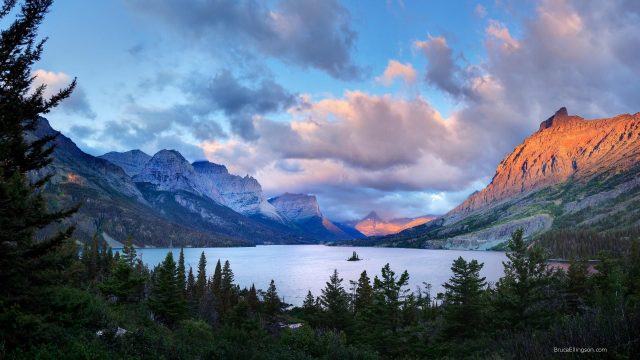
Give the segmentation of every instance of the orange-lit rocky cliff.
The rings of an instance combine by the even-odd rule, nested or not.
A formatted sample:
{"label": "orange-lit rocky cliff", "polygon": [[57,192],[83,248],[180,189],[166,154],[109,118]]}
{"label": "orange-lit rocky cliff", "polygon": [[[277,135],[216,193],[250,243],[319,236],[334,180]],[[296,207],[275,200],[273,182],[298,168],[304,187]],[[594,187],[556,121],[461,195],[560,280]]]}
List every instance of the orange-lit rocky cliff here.
{"label": "orange-lit rocky cliff", "polygon": [[515,197],[519,197],[541,188],[563,182],[569,179],[576,180],[586,179],[602,173],[614,174],[627,170],[640,161],[640,112],[633,115],[626,114],[606,119],[586,120],[578,116],[569,116],[565,107],[561,108],[551,117],[540,124],[539,130],[529,137],[500,163],[490,184],[481,191],[474,194],[452,211],[465,213]]}

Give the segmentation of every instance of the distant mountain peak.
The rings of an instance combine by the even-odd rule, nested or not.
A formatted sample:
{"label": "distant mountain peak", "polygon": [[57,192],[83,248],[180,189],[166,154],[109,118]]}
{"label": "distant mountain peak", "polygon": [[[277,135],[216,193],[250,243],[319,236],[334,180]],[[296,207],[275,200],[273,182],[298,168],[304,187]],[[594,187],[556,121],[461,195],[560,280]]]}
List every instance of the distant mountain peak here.
{"label": "distant mountain peak", "polygon": [[372,220],[376,221],[381,222],[383,221],[381,217],[375,211],[371,211],[368,215],[364,217],[361,221],[368,220]]}
{"label": "distant mountain peak", "polygon": [[580,123],[586,120],[578,116],[570,116],[567,111],[566,107],[562,107],[555,112],[552,116],[545,120],[540,123],[539,131],[546,129],[553,128],[557,128],[569,124],[576,123]]}
{"label": "distant mountain peak", "polygon": [[126,174],[132,177],[140,173],[146,164],[152,157],[139,149],[135,149],[123,152],[109,152],[98,157],[108,161],[122,168]]}
{"label": "distant mountain peak", "polygon": [[289,220],[294,222],[314,217],[322,217],[317,199],[314,195],[302,194],[285,193],[279,196],[275,197],[268,200],[275,208]]}

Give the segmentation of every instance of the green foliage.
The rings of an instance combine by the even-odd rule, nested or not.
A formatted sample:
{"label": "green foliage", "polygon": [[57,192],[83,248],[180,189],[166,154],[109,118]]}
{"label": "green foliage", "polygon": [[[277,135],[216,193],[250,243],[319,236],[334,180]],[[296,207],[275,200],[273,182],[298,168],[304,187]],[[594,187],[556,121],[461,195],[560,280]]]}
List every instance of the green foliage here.
{"label": "green foliage", "polygon": [[173,325],[178,321],[184,318],[186,312],[182,289],[180,289],[178,284],[176,264],[173,258],[172,252],[168,252],[165,259],[158,269],[151,294],[149,298],[149,307],[158,319],[168,325]]}
{"label": "green foliage", "polygon": [[323,322],[326,327],[339,330],[346,330],[350,324],[349,300],[346,292],[342,284],[343,279],[339,277],[337,270],[334,270],[320,296],[320,303],[324,311]]}
{"label": "green foliage", "polygon": [[274,280],[272,279],[268,288],[264,296],[264,309],[265,313],[269,318],[273,319],[277,316],[282,312],[282,303],[278,295]]}
{"label": "green foliage", "polygon": [[485,278],[480,276],[480,271],[484,265],[474,260],[468,262],[460,257],[453,262],[451,269],[453,274],[449,281],[443,285],[446,290],[445,298],[446,305],[444,313],[445,323],[443,330],[443,336],[448,339],[462,339],[471,338],[477,335],[484,322],[484,309],[486,305],[484,302],[483,293],[487,284]]}
{"label": "green foliage", "polygon": [[504,276],[497,282],[495,294],[498,306],[494,319],[499,327],[520,329],[531,327],[541,327],[547,324],[556,304],[552,300],[557,296],[553,292],[554,279],[553,273],[546,265],[547,258],[541,247],[535,245],[529,246],[524,242],[522,229],[518,229],[513,235],[508,244],[507,260],[504,264]]}

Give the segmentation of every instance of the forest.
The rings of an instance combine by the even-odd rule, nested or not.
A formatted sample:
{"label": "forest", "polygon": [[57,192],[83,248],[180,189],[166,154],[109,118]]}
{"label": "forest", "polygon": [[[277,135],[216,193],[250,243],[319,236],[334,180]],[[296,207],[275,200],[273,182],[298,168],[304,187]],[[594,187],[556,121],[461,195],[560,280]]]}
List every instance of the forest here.
{"label": "forest", "polygon": [[[23,135],[34,128],[38,118],[52,109],[72,93],[76,81],[49,98],[44,98],[44,85],[31,92],[31,66],[40,59],[46,40],[38,40],[37,30],[52,2],[45,0],[25,1],[16,18],[0,35],[0,304],[0,359],[360,359],[497,358],[540,359],[560,354],[567,358],[580,358],[586,353],[606,354],[607,358],[638,358],[640,354],[640,244],[630,240],[628,251],[612,254],[601,252],[593,272],[579,259],[571,260],[567,271],[547,267],[548,253],[538,244],[527,244],[520,229],[514,233],[506,248],[508,260],[504,262],[504,277],[491,285],[479,274],[484,264],[459,258],[451,264],[452,275],[441,294],[431,294],[429,283],[419,290],[407,289],[410,273],[394,271],[387,263],[377,275],[363,272],[357,282],[346,284],[335,270],[320,294],[308,294],[302,306],[293,308],[279,299],[275,278],[267,289],[242,288],[235,282],[231,263],[202,256],[197,269],[186,269],[182,252],[176,260],[170,251],[162,263],[151,270],[141,261],[130,238],[121,251],[115,252],[95,235],[93,241],[80,247],[73,237],[73,228],[64,222],[78,207],[51,212],[40,191],[52,175],[41,172],[50,161],[52,136],[29,142]],[[37,232],[45,227],[58,229],[57,235],[35,241]],[[5,0],[0,12],[1,19],[15,10],[16,1]],[[213,276],[207,277],[207,266],[213,267]]]}

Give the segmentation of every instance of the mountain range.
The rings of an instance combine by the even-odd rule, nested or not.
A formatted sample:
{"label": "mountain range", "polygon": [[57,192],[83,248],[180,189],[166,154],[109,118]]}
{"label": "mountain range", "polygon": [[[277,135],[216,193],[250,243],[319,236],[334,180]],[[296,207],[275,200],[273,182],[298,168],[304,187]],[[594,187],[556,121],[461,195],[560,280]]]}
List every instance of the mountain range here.
{"label": "mountain range", "polygon": [[[85,242],[98,232],[115,246],[131,235],[138,246],[251,246],[257,244],[283,244],[314,243],[363,237],[358,231],[343,224],[337,224],[323,216],[315,196],[303,194],[287,194],[271,199],[266,198],[258,181],[250,176],[231,175],[224,165],[203,161],[191,163],[175,150],[162,150],[151,156],[139,150],[112,152],[96,157],[83,152],[67,137],[52,128],[46,119],[41,118],[37,129],[26,136],[33,140],[49,134],[56,134],[52,163],[37,173],[31,174],[34,178],[50,173],[54,175],[44,189],[44,194],[51,208],[61,208],[81,204],[80,209],[68,222],[76,225],[75,237]],[[49,227],[45,232],[56,230]]]}
{"label": "mountain range", "polygon": [[561,108],[552,116],[541,123],[539,129],[525,140],[500,162],[490,183],[482,190],[474,193],[450,212],[429,222],[392,235],[374,237],[356,241],[351,244],[402,247],[488,249],[502,246],[514,230],[522,227],[526,237],[533,239],[548,231],[582,229],[598,232],[636,228],[640,226],[640,113],[619,115],[611,118],[588,120],[568,114],[566,108]]}
{"label": "mountain range", "polygon": [[430,215],[421,216],[413,218],[399,218],[387,220],[383,220],[374,210],[366,216],[358,221],[346,222],[347,225],[351,226],[366,236],[380,236],[384,235],[395,234],[406,229],[421,225],[433,220],[436,216]]}

